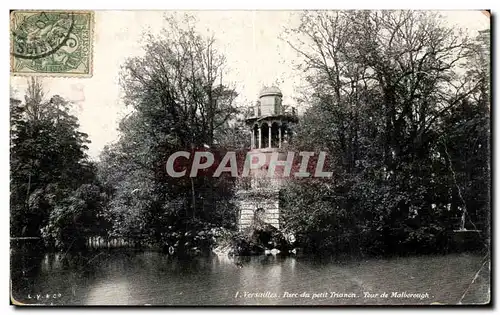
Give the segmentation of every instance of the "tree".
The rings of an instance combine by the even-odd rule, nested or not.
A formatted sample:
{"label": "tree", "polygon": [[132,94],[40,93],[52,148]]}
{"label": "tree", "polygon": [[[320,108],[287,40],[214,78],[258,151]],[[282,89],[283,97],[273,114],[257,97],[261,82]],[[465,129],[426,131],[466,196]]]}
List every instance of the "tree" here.
{"label": "tree", "polygon": [[41,81],[32,77],[28,82],[28,86],[24,102],[11,99],[11,232],[13,236],[41,236],[41,232],[46,226],[55,209],[83,184],[89,184],[93,182],[95,176],[94,167],[87,157],[86,152],[88,142],[87,135],[79,131],[78,119],[69,113],[71,104],[57,95],[45,100]]}
{"label": "tree", "polygon": [[[169,26],[160,36],[146,35],[145,55],[129,59],[123,67],[121,82],[125,95],[125,103],[132,108],[132,113],[120,123],[121,136],[116,145],[110,147],[101,155],[100,175],[112,192],[109,214],[114,223],[114,232],[156,244],[172,244],[171,235],[188,235],[191,230],[205,229],[211,225],[232,225],[236,220],[231,200],[232,180],[199,177],[195,178],[171,178],[166,174],[165,165],[169,156],[178,150],[193,151],[206,147],[217,149],[224,136],[224,130],[234,119],[238,111],[234,104],[237,92],[223,83],[225,58],[216,51],[214,38],[203,37],[196,33],[193,19],[187,15],[182,21],[174,16],[165,16]],[[183,244],[176,239],[177,244]]]}
{"label": "tree", "polygon": [[[470,71],[479,71],[478,66],[466,73],[461,63],[477,56],[471,48],[469,39],[458,31],[443,26],[438,15],[420,11],[343,11],[339,12],[307,12],[303,14],[300,26],[288,31],[288,42],[304,59],[299,69],[305,73],[309,88],[311,106],[302,118],[295,144],[298,148],[327,149],[331,158],[329,163],[336,176],[329,180],[290,186],[286,193],[293,196],[296,189],[303,189],[306,204],[315,204],[313,190],[324,190],[327,198],[321,202],[322,211],[313,211],[313,215],[321,213],[321,222],[342,219],[350,228],[343,231],[334,231],[337,227],[328,227],[336,237],[329,238],[334,243],[347,238],[358,247],[384,252],[438,250],[444,246],[448,231],[456,228],[461,208],[456,185],[453,181],[449,165],[469,159],[447,150],[453,157],[446,159],[442,141],[450,134],[457,135],[454,145],[466,143],[474,133],[478,144],[486,142],[488,126],[480,132],[470,132],[484,126],[489,114],[473,99],[485,87],[483,79],[471,79]],[[284,215],[289,223],[300,216],[300,202],[291,197]],[[299,229],[311,235],[319,231],[318,221],[313,220]],[[453,127],[446,121],[459,114],[466,124]],[[487,168],[486,159],[477,159],[472,163],[481,170]],[[474,108],[464,113],[465,107]]]}

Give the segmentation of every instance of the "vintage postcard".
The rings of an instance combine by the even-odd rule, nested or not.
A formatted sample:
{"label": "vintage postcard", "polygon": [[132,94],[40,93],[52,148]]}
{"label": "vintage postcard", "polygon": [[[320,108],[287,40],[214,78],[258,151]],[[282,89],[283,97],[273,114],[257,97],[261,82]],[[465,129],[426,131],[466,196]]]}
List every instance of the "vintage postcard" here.
{"label": "vintage postcard", "polygon": [[10,261],[10,300],[12,305],[88,306],[93,305],[161,306],[408,305],[487,305],[491,304],[491,75],[490,12],[482,11],[373,10],[132,11],[13,10],[10,14]]}

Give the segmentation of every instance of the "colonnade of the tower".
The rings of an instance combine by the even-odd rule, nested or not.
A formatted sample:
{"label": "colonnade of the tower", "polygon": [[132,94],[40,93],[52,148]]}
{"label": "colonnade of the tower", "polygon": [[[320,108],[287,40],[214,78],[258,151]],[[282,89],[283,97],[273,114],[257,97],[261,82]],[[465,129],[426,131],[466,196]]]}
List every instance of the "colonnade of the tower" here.
{"label": "colonnade of the tower", "polygon": [[280,121],[264,121],[259,123],[255,123],[251,131],[251,149],[274,148],[282,148],[283,141],[287,141],[288,134],[287,129],[287,125]]}

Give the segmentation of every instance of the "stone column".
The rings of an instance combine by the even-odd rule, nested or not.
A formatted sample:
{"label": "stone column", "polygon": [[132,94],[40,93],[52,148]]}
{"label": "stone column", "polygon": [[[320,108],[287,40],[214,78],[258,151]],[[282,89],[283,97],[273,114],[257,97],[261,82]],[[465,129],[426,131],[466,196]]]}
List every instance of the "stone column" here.
{"label": "stone column", "polygon": [[282,135],[281,131],[282,127],[281,124],[278,128],[278,134],[279,138],[278,147],[281,148],[282,139]]}
{"label": "stone column", "polygon": [[260,149],[262,146],[262,138],[261,133],[262,135],[261,129],[262,129],[261,125],[259,125],[258,132],[258,148]]}
{"label": "stone column", "polygon": [[271,126],[273,125],[269,124],[269,131],[268,136],[269,134],[268,141],[268,147],[271,148],[271,138],[272,140],[271,133]]}

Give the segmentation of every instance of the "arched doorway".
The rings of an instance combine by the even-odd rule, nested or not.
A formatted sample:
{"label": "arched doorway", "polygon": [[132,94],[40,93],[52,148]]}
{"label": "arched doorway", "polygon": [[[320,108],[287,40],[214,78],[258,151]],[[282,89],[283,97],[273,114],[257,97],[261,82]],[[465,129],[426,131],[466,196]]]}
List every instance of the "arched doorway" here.
{"label": "arched doorway", "polygon": [[264,222],[265,209],[261,207],[259,207],[255,210],[254,215],[254,220],[257,224],[258,223]]}

